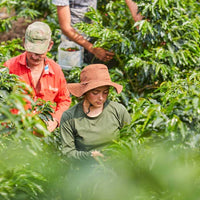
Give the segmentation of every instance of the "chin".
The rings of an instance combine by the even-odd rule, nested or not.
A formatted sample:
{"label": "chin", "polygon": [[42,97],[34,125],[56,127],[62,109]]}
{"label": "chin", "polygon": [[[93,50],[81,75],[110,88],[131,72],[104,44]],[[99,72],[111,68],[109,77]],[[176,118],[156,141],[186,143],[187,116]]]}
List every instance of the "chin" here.
{"label": "chin", "polygon": [[100,103],[102,104],[96,104],[93,106],[100,108],[98,107],[102,107],[104,103]]}

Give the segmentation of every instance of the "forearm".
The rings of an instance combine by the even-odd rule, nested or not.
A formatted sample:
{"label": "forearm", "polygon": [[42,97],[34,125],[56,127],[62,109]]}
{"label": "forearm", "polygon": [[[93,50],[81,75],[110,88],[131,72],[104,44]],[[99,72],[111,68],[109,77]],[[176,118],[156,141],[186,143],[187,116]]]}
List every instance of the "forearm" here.
{"label": "forearm", "polygon": [[61,29],[64,35],[65,35],[71,40],[75,42],[81,46],[85,49],[89,51],[90,53],[94,53],[92,52],[94,51],[93,44],[91,43],[80,34],[72,27],[61,27]]}
{"label": "forearm", "polygon": [[68,121],[63,122],[63,118],[62,117],[60,129],[61,133],[62,151],[63,155],[65,155],[69,158],[77,159],[80,160],[89,159],[91,156],[91,152],[83,151],[78,151],[75,144],[75,139],[73,135],[73,131],[71,126]]}
{"label": "forearm", "polygon": [[57,103],[57,105],[56,109],[54,113],[52,113],[52,115],[58,122],[58,126],[60,123],[60,122],[63,112],[69,108],[71,103],[71,99],[69,98],[67,99],[65,99],[67,100],[59,103]]}
{"label": "forearm", "polygon": [[71,40],[75,42],[89,51],[89,52],[93,53],[93,44],[91,43],[87,40],[80,34],[71,26],[71,17],[70,13],[69,6],[57,6],[57,10],[59,23],[63,34],[65,35]]}
{"label": "forearm", "polygon": [[134,20],[134,21],[138,22],[136,21],[142,20],[143,17],[138,13],[138,7],[136,3],[134,1],[130,0],[125,0],[126,3],[129,9]]}
{"label": "forearm", "polygon": [[102,48],[94,48],[92,43],[91,43],[87,40],[80,34],[71,26],[71,19],[70,10],[69,6],[57,6],[57,10],[60,27],[64,35],[65,35],[71,40],[83,47],[91,53],[95,55],[95,57],[99,59],[104,61],[108,61],[112,59],[114,55],[114,53],[112,52],[110,52]]}
{"label": "forearm", "polygon": [[79,151],[75,149],[70,149],[63,147],[62,151],[64,155],[65,155],[69,158],[75,159],[78,160],[85,160],[92,159],[91,154],[91,152],[81,151]]}

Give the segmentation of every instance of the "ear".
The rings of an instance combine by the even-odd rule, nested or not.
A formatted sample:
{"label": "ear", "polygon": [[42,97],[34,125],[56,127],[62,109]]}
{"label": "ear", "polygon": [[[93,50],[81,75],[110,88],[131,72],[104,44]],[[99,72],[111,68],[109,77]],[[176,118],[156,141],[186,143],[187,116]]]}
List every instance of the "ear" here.
{"label": "ear", "polygon": [[50,51],[54,43],[55,42],[51,41],[50,42],[49,46],[47,50]]}
{"label": "ear", "polygon": [[23,37],[23,46],[25,46],[25,37]]}

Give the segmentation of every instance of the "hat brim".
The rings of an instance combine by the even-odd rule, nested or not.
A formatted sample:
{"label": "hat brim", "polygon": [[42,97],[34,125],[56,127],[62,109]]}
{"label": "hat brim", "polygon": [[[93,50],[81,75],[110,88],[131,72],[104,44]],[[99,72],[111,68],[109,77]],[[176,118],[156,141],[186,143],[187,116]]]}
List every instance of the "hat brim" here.
{"label": "hat brim", "polygon": [[100,81],[96,82],[92,81],[93,82],[83,83],[68,83],[68,89],[71,94],[77,97],[80,97],[87,92],[98,87],[109,85],[107,86],[111,86],[115,88],[118,94],[122,91],[123,87],[123,86],[118,84],[111,81]]}
{"label": "hat brim", "polygon": [[49,40],[41,41],[40,43],[36,42],[38,43],[33,43],[28,40],[25,40],[25,42],[24,46],[26,51],[31,52],[38,54],[43,54],[47,52],[49,45],[50,40],[49,42]]}

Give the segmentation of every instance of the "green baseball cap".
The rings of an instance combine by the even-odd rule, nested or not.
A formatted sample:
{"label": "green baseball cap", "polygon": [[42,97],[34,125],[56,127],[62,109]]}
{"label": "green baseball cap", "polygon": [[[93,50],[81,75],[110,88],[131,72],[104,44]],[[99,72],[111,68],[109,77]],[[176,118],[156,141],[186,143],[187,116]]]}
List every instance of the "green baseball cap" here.
{"label": "green baseball cap", "polygon": [[25,42],[24,46],[26,51],[31,52],[38,54],[42,54],[46,52],[49,46],[51,39],[51,30],[49,26],[45,23],[41,22],[34,22],[27,27],[25,35]]}

